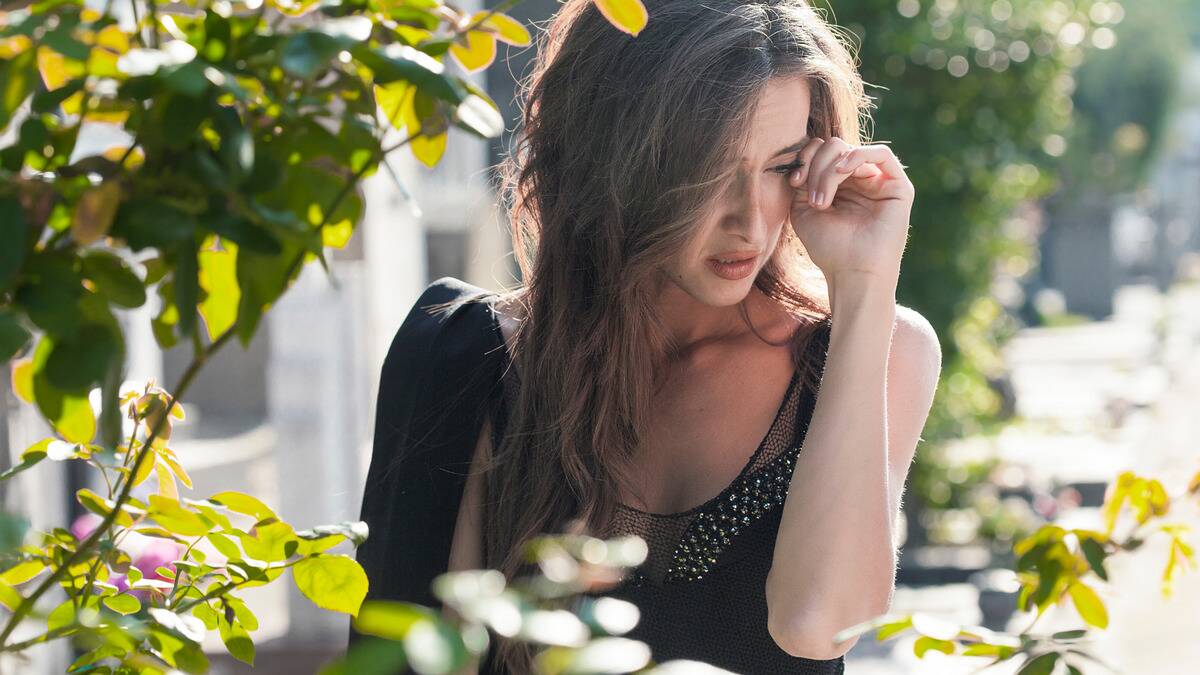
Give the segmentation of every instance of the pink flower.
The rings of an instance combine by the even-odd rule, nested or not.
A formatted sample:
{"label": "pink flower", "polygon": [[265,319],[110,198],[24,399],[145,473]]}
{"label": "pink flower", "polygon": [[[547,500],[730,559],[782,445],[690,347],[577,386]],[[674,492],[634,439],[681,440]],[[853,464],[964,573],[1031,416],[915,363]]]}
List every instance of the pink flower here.
{"label": "pink flower", "polygon": [[82,515],[75,519],[70,528],[71,533],[79,540],[83,540],[89,536],[104,519],[98,515],[90,512]]}
{"label": "pink flower", "polygon": [[174,571],[174,562],[178,560],[184,549],[180,545],[168,540],[155,538],[142,549],[133,563],[143,574],[144,578],[163,579],[156,571],[157,567],[164,567]]}

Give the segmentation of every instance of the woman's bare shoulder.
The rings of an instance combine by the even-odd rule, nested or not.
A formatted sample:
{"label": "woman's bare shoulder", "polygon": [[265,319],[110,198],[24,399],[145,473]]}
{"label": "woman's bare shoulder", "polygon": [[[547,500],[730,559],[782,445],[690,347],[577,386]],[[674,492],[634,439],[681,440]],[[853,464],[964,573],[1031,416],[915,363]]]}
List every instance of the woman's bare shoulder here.
{"label": "woman's bare shoulder", "polygon": [[497,297],[493,304],[494,309],[499,320],[501,332],[510,351],[516,334],[524,319],[524,306],[519,297],[514,294],[506,294]]}

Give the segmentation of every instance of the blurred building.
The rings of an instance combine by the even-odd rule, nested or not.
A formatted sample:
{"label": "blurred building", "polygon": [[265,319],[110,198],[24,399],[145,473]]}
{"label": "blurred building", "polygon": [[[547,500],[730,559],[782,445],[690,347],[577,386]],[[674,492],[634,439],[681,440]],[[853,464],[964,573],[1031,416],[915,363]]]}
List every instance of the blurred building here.
{"label": "blurred building", "polygon": [[1182,275],[1196,275],[1194,268],[1200,252],[1200,50],[1195,50],[1182,66],[1178,109],[1171,114],[1161,152],[1150,171],[1145,189],[1133,195],[1098,195],[1094,201],[1051,199],[1046,200],[1046,228],[1039,243],[1041,261],[1037,279],[1031,280],[1035,287],[1055,289],[1061,294],[1065,311],[1099,320],[1113,314],[1113,296],[1119,286],[1145,280],[1164,290]]}

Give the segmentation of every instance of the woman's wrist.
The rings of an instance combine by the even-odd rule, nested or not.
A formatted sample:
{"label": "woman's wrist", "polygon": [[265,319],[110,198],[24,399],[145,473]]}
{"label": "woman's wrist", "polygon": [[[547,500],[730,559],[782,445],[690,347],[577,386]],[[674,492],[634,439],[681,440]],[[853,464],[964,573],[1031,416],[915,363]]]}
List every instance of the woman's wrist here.
{"label": "woman's wrist", "polygon": [[847,318],[851,315],[866,313],[872,315],[894,313],[898,275],[877,273],[864,271],[838,272],[827,277],[831,310],[835,320],[839,314]]}

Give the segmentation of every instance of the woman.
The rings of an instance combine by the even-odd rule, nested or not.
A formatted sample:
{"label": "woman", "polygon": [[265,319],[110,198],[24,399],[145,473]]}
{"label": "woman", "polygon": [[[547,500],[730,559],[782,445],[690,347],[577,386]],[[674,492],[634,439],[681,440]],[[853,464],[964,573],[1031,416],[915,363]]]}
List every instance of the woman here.
{"label": "woman", "polygon": [[[869,104],[849,53],[832,29],[802,0],[649,0],[649,26],[635,38],[616,32],[589,0],[566,0],[549,27],[527,89],[519,144],[504,166],[516,254],[525,282],[518,290],[497,295],[447,277],[429,286],[396,336],[381,378],[375,449],[362,513],[373,534],[358,554],[371,579],[371,596],[435,604],[428,581],[447,569],[497,568],[510,577],[529,571],[520,558],[521,542],[579,521],[598,536],[638,534],[649,542],[649,559],[609,594],[636,602],[643,617],[630,636],[648,642],[657,661],[690,658],[742,673],[839,673],[852,642],[833,643],[837,631],[887,611],[894,586],[895,524],[904,484],[937,381],[941,352],[929,322],[894,299],[914,189],[887,145],[863,145],[859,122]],[[507,640],[489,653],[483,672],[531,673],[529,648]]]}

